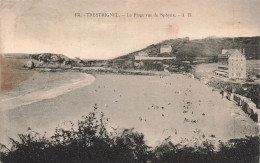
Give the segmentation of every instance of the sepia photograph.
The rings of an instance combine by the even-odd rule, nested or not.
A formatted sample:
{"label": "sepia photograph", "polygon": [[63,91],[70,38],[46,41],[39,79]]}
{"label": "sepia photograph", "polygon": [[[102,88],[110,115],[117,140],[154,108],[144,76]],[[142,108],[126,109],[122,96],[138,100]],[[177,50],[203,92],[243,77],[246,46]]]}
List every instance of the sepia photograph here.
{"label": "sepia photograph", "polygon": [[122,0],[0,0],[0,163],[259,163],[260,90],[260,0],[229,0]]}

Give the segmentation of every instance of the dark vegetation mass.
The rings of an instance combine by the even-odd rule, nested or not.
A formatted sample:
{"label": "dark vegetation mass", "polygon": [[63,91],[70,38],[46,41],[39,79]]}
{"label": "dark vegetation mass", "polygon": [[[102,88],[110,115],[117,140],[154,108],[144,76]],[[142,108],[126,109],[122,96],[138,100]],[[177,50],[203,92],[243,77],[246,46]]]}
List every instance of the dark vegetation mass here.
{"label": "dark vegetation mass", "polygon": [[115,69],[124,70],[137,70],[156,71],[164,71],[166,70],[170,72],[191,72],[192,70],[192,66],[189,64],[183,63],[178,60],[175,61],[171,60],[151,61],[153,60],[140,61],[126,60],[128,61],[120,60],[111,60],[113,61],[108,61],[106,64],[107,67],[110,67]]}
{"label": "dark vegetation mass", "polygon": [[104,162],[106,163],[149,162],[190,163],[206,163],[210,162],[217,163],[243,163],[258,162],[259,146],[259,142],[258,137],[249,137],[238,139],[232,139],[225,143],[220,141],[217,149],[209,140],[204,141],[201,146],[192,147],[179,144],[174,144],[166,140],[160,145],[154,148],[147,146],[144,139],[144,135],[131,129],[127,129],[123,130],[119,133],[115,131],[109,132],[107,128],[108,119],[104,117],[104,114],[97,111],[97,107],[95,104],[94,110],[80,120],[74,125],[71,121],[65,127],[57,127],[54,134],[50,137],[45,136],[33,131],[29,128],[27,134],[19,134],[19,139],[17,140],[10,138],[11,148],[1,145],[0,156],[0,160],[4,163],[67,163],[81,163],[85,162],[100,163]]}

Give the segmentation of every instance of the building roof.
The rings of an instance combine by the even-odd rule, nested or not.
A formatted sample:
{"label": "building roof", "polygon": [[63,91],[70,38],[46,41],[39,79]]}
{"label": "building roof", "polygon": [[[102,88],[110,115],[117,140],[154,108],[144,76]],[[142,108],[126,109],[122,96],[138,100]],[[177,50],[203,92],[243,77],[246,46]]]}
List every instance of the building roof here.
{"label": "building roof", "polygon": [[161,45],[161,48],[168,48],[172,46],[170,45],[166,45],[168,44],[164,45]]}
{"label": "building roof", "polygon": [[236,49],[231,49],[227,50],[228,51],[224,54],[227,55],[232,55],[235,51],[239,51]]}
{"label": "building roof", "polygon": [[229,50],[225,50],[227,51],[223,54],[218,55],[219,58],[228,58],[233,54],[236,52],[237,52],[243,55],[244,56],[244,54],[243,54],[237,49],[227,49]]}

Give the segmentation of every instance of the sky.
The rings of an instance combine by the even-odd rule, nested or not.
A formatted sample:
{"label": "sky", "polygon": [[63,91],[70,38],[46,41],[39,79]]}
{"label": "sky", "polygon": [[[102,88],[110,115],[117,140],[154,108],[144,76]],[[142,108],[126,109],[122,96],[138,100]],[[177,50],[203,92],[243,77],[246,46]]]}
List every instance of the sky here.
{"label": "sky", "polygon": [[[171,39],[188,37],[192,39],[204,38],[209,36],[224,37],[241,37],[260,36],[260,1],[258,0],[187,0],[96,0],[0,0],[0,53],[48,53],[64,54],[71,58],[78,57],[82,59],[109,59],[142,49],[149,45],[158,43],[164,40]],[[184,13],[186,17],[172,17],[168,18],[158,17],[125,17],[127,13],[132,14],[136,13],[141,14],[156,14],[165,13],[178,15]],[[118,13],[121,17],[75,17],[75,13],[111,13]],[[191,13],[191,17],[187,17],[187,13]]]}

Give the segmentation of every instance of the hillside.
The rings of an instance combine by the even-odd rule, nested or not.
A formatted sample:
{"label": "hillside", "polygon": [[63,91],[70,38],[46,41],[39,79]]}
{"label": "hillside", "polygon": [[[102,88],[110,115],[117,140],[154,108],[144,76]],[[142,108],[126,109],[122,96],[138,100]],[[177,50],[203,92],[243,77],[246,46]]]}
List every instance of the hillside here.
{"label": "hillside", "polygon": [[182,38],[166,40],[161,42],[157,44],[153,44],[145,48],[126,55],[115,58],[114,60],[126,60],[128,59],[133,60],[135,55],[136,55],[140,52],[144,52],[148,53],[149,56],[157,56],[160,51],[161,44],[162,45],[166,45],[164,44],[171,45],[172,47],[172,52],[169,54],[172,56],[176,56],[178,53],[180,48],[181,49],[188,41],[189,43],[189,39],[187,36],[186,38]]}
{"label": "hillside", "polygon": [[175,56],[180,59],[190,59],[196,57],[209,57],[213,58],[220,54],[222,49],[235,49],[233,48],[242,49],[242,47],[245,51],[245,54],[247,59],[260,59],[260,36],[256,36],[258,37],[244,37],[228,38],[224,38],[210,37],[202,39],[190,40],[187,36],[186,38],[182,38],[166,40],[156,44],[153,44],[145,48],[135,52],[113,59],[116,60],[123,60],[130,59],[130,60],[134,59],[134,56],[140,52],[144,52],[148,53],[149,56],[153,56],[158,55],[158,54],[160,50],[160,46],[166,44],[171,45],[173,50],[172,51],[171,55]]}

